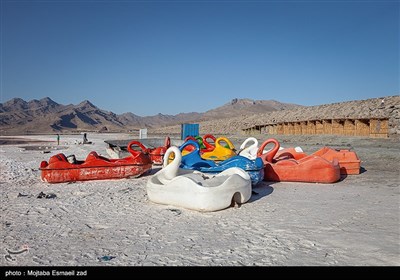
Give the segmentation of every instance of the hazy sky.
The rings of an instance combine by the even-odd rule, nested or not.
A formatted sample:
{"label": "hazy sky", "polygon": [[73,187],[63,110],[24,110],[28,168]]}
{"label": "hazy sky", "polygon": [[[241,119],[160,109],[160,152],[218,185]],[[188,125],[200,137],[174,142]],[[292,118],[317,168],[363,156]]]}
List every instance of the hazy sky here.
{"label": "hazy sky", "polygon": [[102,1],[98,0],[86,1],[39,1],[1,0],[1,104],[17,96],[27,101],[49,97],[61,104],[77,104],[86,99],[102,109],[118,113],[131,112],[141,116],[187,112],[203,112],[225,104],[234,98],[248,98],[258,100],[274,100],[305,105],[315,105],[400,94],[399,69],[400,6],[399,1],[214,1]]}

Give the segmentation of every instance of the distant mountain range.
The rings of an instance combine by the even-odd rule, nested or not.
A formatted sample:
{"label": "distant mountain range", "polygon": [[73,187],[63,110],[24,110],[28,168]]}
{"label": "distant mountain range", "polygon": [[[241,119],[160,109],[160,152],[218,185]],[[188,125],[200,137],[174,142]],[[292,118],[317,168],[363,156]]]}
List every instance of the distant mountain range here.
{"label": "distant mountain range", "polygon": [[77,105],[70,104],[66,105],[59,104],[48,97],[38,100],[26,101],[20,98],[14,98],[4,103],[0,103],[0,134],[3,135],[41,133],[55,133],[89,131],[108,132],[126,132],[140,129],[141,128],[154,128],[174,125],[182,123],[188,123],[251,115],[275,111],[296,109],[304,106],[293,104],[283,103],[272,100],[233,99],[229,102],[217,108],[201,113],[196,112],[186,113],[182,113],[175,115],[167,115],[159,114],[152,116],[141,117],[132,113],[117,114],[99,108],[89,101],[85,100]]}

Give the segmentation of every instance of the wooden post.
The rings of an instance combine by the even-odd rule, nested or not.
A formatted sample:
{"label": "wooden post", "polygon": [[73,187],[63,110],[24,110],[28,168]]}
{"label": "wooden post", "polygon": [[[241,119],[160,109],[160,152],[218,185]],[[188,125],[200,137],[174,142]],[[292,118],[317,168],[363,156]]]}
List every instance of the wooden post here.
{"label": "wooden post", "polygon": [[332,134],[332,120],[328,119],[330,120],[323,120],[323,126],[324,134],[328,134],[328,135]]}
{"label": "wooden post", "polygon": [[335,119],[336,120],[332,120],[332,133],[336,135],[342,135],[344,134],[343,129],[344,131],[344,122],[343,120]]}
{"label": "wooden post", "polygon": [[315,121],[307,121],[307,134],[309,134],[314,135],[316,131],[315,126]]}
{"label": "wooden post", "polygon": [[343,129],[344,127],[343,131],[344,135],[349,136],[354,136],[355,134],[355,124],[354,120],[350,119],[346,119],[344,122]]}
{"label": "wooden post", "polygon": [[316,125],[315,129],[316,135],[317,133],[319,135],[324,134],[324,130],[323,121],[321,120],[316,120],[315,123],[315,127]]}
{"label": "wooden post", "polygon": [[388,119],[371,119],[370,122],[370,137],[375,138],[388,138]]}
{"label": "wooden post", "polygon": [[277,126],[277,134],[281,134],[280,135],[284,134],[284,127],[283,123],[278,123]]}
{"label": "wooden post", "polygon": [[370,132],[370,128],[369,119],[359,119],[355,120],[355,135],[358,136],[369,136]]}

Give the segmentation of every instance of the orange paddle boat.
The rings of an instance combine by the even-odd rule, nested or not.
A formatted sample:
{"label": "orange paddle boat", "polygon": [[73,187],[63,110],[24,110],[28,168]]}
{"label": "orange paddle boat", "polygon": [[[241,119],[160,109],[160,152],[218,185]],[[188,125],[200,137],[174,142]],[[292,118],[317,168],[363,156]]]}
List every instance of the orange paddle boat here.
{"label": "orange paddle boat", "polygon": [[[338,161],[341,175],[355,175],[360,174],[361,161],[355,152],[348,149],[333,149],[329,147],[324,147],[310,155],[318,156],[332,162],[335,158]],[[299,147],[294,148],[285,148],[278,151],[274,157],[275,160],[293,158],[291,159],[299,160],[308,156],[307,154],[302,151]]]}
{"label": "orange paddle boat", "polygon": [[[328,161],[328,160],[316,155],[307,156],[297,160],[293,158],[275,159],[274,158],[279,149],[280,145],[276,139],[271,138],[265,141],[260,147],[258,151],[258,156],[264,161],[264,180],[269,181],[280,181],[301,182],[324,183],[333,183],[340,180],[340,170],[337,158],[332,161]],[[263,153],[264,149],[269,143],[274,144],[274,147],[266,153]]]}

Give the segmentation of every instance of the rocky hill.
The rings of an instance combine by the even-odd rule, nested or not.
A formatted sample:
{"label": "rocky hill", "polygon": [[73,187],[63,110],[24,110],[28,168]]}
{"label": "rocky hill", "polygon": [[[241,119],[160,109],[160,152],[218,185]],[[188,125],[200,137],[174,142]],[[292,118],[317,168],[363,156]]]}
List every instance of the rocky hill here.
{"label": "rocky hill", "polygon": [[[400,135],[400,96],[396,95],[363,100],[359,100],[321,105],[317,106],[301,107],[296,107],[292,109],[277,110],[266,113],[259,113],[248,115],[243,115],[222,119],[218,119],[200,122],[200,135],[211,133],[217,135],[241,134],[243,129],[256,125],[260,125],[288,121],[299,121],[325,119],[350,118],[367,118],[378,117],[389,118],[389,134],[394,135]],[[151,129],[148,133],[159,134],[179,134],[181,128],[178,124],[174,126],[162,127]]]}
{"label": "rocky hill", "polygon": [[144,128],[159,128],[183,123],[216,120],[235,117],[239,115],[243,116],[247,116],[259,113],[302,107],[298,105],[282,103],[272,100],[264,100],[234,99],[228,103],[222,106],[203,113],[192,112],[190,113],[182,113],[175,115],[166,115],[160,114],[153,116],[142,117],[130,112],[119,115],[109,111],[103,110],[97,107],[89,101],[85,100],[77,105],[70,104],[66,105],[59,104],[47,97],[40,100],[36,100],[26,101],[20,98],[14,98],[4,103],[0,103],[0,129],[1,135],[48,133],[63,133],[84,131],[117,132],[127,132]]}
{"label": "rocky hill", "polygon": [[257,114],[263,114],[267,112],[278,111],[283,110],[287,110],[305,107],[299,105],[286,103],[282,103],[274,100],[260,100],[242,99],[238,99],[236,98],[220,107],[205,112],[203,116],[203,120],[208,120],[221,119],[240,116],[245,116]]}
{"label": "rocky hill", "polygon": [[107,130],[107,126],[113,128],[118,128],[124,125],[118,118],[116,114],[98,108],[90,102],[86,100],[77,105],[61,105],[47,97],[40,100],[34,100],[27,102],[19,98],[15,98],[0,105],[0,128],[2,135],[9,134],[42,133],[58,132],[80,130],[97,131],[103,129]]}

